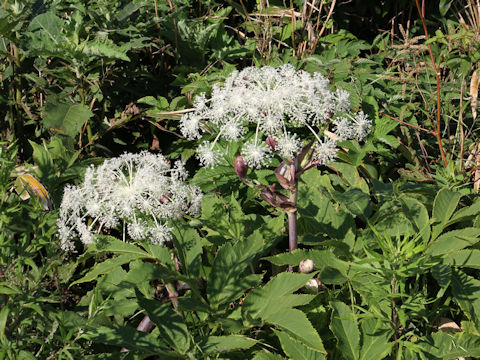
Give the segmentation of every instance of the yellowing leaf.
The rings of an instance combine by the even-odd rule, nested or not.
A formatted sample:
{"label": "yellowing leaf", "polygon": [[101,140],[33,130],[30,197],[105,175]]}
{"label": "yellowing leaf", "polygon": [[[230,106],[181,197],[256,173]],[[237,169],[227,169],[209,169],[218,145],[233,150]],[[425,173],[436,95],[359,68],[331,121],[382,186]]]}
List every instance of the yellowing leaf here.
{"label": "yellowing leaf", "polygon": [[26,173],[18,176],[15,182],[15,190],[23,200],[29,199],[32,196],[37,196],[42,200],[43,206],[45,210],[52,210],[52,204],[49,196],[47,191],[43,185],[36,179],[31,175]]}

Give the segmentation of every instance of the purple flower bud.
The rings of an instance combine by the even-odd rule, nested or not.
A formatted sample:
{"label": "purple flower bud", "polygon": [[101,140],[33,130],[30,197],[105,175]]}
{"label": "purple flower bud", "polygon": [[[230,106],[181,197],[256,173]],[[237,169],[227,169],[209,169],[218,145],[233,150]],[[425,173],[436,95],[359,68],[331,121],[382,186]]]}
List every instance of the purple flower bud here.
{"label": "purple flower bud", "polygon": [[299,271],[302,273],[308,273],[312,272],[315,266],[315,264],[313,260],[309,259],[304,259],[306,260],[302,260],[299,264]]}
{"label": "purple flower bud", "polygon": [[235,160],[234,163],[234,167],[235,171],[239,178],[243,181],[246,179],[247,171],[248,173],[248,166],[243,157],[244,156],[238,155]]}
{"label": "purple flower bud", "polygon": [[277,143],[277,142],[272,136],[268,136],[266,139],[266,142],[269,147],[271,151],[276,151]]}

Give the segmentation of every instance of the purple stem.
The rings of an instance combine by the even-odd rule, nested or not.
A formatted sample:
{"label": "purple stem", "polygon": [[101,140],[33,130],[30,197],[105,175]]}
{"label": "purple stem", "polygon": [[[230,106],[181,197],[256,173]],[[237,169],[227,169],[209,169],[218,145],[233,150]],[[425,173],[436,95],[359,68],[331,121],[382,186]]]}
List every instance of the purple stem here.
{"label": "purple stem", "polygon": [[[295,180],[295,190],[290,191],[290,201],[294,203],[295,207],[295,211],[288,213],[288,218],[289,240],[289,252],[293,252],[297,247],[297,241],[298,243],[297,234],[297,210],[296,212],[298,189],[298,180]],[[288,271],[293,272],[293,266],[289,264]]]}

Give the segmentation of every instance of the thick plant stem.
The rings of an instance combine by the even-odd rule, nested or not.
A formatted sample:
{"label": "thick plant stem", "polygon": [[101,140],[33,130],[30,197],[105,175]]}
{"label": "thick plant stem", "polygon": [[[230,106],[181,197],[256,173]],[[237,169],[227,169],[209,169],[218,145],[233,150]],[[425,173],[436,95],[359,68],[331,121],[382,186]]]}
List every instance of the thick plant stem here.
{"label": "thick plant stem", "polygon": [[[298,180],[295,180],[295,189],[290,191],[290,200],[294,205],[294,211],[288,213],[288,219],[289,241],[289,252],[293,252],[297,247],[298,238],[297,235],[297,209],[296,211],[298,192]],[[289,265],[288,269],[290,272],[293,271],[293,266]]]}

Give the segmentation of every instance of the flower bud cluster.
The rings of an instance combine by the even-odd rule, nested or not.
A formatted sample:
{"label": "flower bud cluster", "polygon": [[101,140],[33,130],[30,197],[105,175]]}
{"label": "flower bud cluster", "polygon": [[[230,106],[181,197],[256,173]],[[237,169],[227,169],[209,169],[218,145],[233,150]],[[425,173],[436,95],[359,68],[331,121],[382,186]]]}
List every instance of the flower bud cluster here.
{"label": "flower bud cluster", "polygon": [[96,234],[106,230],[118,229],[125,235],[125,229],[131,239],[138,241],[143,240],[158,244],[170,239],[170,229],[168,225],[168,219],[186,214],[196,214],[201,207],[202,193],[198,187],[185,182],[188,175],[182,162],[177,161],[172,168],[163,155],[156,155],[145,151],[138,154],[127,153],[115,158],[107,160],[99,167],[91,167],[86,170],[84,181],[80,186],[66,186],[61,204],[58,224],[58,236],[65,251],[73,250],[74,246],[72,240],[78,237],[85,244],[92,243]]}
{"label": "flower bud cluster", "polygon": [[241,140],[250,129],[255,129],[255,136],[245,141],[241,153],[249,167],[260,168],[268,165],[274,154],[284,159],[292,159],[302,147],[301,135],[307,130],[315,137],[314,156],[318,163],[327,163],[333,160],[336,154],[336,141],[322,135],[325,130],[333,131],[337,139],[363,139],[370,130],[371,122],[362,111],[353,116],[350,112],[349,92],[341,90],[332,91],[329,86],[329,80],[318,73],[311,75],[305,71],[298,71],[291,65],[287,64],[277,68],[266,66],[261,68],[249,67],[241,71],[235,71],[221,84],[214,85],[209,100],[204,93],[196,97],[193,110],[182,117],[180,124],[182,134],[189,139],[203,139],[206,128],[217,135],[212,142],[204,140],[197,150],[197,156],[203,166],[213,167],[222,162],[221,151],[215,146],[219,139],[229,142]]}

